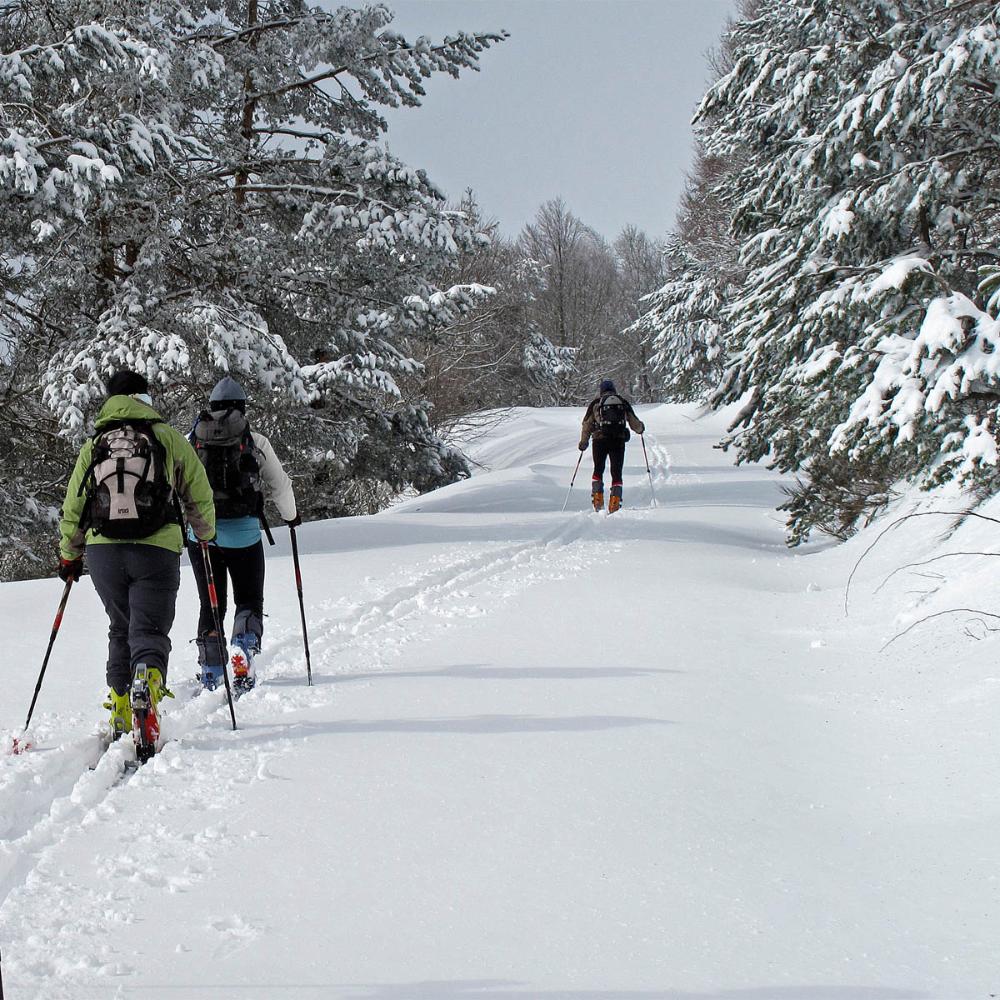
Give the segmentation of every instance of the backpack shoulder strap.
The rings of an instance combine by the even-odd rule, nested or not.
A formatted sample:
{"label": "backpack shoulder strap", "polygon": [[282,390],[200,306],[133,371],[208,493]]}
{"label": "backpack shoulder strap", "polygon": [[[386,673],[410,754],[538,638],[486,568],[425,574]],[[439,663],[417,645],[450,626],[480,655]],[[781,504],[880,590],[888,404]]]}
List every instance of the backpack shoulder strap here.
{"label": "backpack shoulder strap", "polygon": [[96,434],[89,439],[92,447],[91,454],[91,459],[84,472],[81,478],[77,493],[77,497],[82,497],[86,492],[89,496],[90,490],[90,486],[98,459],[94,449],[94,443],[98,435]]}

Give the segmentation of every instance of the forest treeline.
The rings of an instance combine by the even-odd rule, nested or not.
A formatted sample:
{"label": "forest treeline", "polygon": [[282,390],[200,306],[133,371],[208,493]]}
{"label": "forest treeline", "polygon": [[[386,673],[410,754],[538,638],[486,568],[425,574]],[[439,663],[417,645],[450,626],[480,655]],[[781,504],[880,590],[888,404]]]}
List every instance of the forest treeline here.
{"label": "forest treeline", "polygon": [[987,496],[997,490],[1000,252],[996,239],[1000,55],[995,3],[976,0],[745,0],[711,59],[711,84],[695,116],[697,153],[674,228],[662,241],[630,226],[609,242],[557,198],[544,203],[522,233],[507,237],[471,192],[452,202],[424,172],[393,157],[380,108],[420,104],[427,77],[471,71],[505,33],[460,33],[438,42],[396,34],[387,6],[315,10],[304,0],[62,0],[20,0],[0,8],[0,578],[45,574],[52,566],[54,525],[68,468],[117,367],[138,367],[154,386],[158,408],[179,427],[192,419],[222,370],[246,383],[256,425],[277,443],[294,477],[306,518],[373,512],[404,491],[431,489],[470,473],[457,443],[474,433],[477,413],[516,405],[581,404],[605,375],[638,402],[689,401],[736,408],[726,445],[738,461],[762,460],[796,477],[787,505],[792,543],[818,528],[844,538],[886,503],[900,480],[933,484],[955,479]]}
{"label": "forest treeline", "polygon": [[306,518],[373,512],[404,491],[430,489],[469,474],[468,462],[453,443],[473,413],[491,407],[582,401],[600,375],[613,368],[637,392],[649,391],[640,335],[626,335],[640,293],[662,282],[661,256],[646,236],[630,228],[610,245],[557,200],[544,205],[519,239],[505,239],[471,197],[452,205],[424,172],[401,162],[389,152],[380,108],[420,104],[426,78],[471,70],[505,33],[459,33],[440,42],[399,36],[385,5],[321,10],[302,0],[61,0],[19,0],[0,9],[0,579],[50,573],[57,517],[72,456],[88,431],[114,369],[134,367],[149,377],[160,412],[182,429],[192,421],[221,371],[229,371],[247,386],[254,424],[277,444],[293,477]]}

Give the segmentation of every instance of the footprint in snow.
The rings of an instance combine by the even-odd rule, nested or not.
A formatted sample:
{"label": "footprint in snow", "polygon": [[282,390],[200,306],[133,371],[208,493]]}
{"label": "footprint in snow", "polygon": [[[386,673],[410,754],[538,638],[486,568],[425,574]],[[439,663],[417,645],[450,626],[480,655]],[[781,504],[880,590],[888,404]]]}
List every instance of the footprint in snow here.
{"label": "footprint in snow", "polygon": [[245,920],[238,915],[234,915],[229,917],[217,918],[209,922],[208,929],[223,938],[233,942],[249,943],[261,934],[262,928]]}

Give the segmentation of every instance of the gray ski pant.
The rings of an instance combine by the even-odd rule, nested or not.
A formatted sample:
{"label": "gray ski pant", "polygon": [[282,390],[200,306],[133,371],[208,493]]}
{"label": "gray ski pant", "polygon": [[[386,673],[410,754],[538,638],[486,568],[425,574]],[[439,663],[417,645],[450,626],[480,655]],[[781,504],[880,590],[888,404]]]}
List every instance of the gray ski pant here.
{"label": "gray ski pant", "polygon": [[86,561],[92,581],[109,617],[109,650],[107,664],[107,683],[121,693],[129,689],[135,665],[141,663],[159,668],[165,680],[171,644],[169,634],[174,619],[176,599],[180,581],[180,554],[157,546],[141,543],[121,542],[86,546]]}

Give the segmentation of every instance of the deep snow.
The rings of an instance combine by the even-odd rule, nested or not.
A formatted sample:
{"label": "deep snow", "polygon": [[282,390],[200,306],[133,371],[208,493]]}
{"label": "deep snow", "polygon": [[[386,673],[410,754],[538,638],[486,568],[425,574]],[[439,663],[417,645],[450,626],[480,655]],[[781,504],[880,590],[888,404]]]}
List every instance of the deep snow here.
{"label": "deep snow", "polygon": [[[566,513],[559,513],[573,467],[579,410],[518,410],[473,447],[483,472],[375,517],[306,525],[301,532],[315,687],[307,688],[287,543],[268,553],[268,618],[259,689],[237,703],[239,731],[230,733],[222,693],[194,697],[194,585],[185,566],[164,730],[172,742],[128,782],[116,783],[125,747],[115,747],[92,772],[103,680],[105,618],[88,581],[74,590],[37,710],[35,753],[0,757],[0,941],[6,1000],[177,997],[187,1000],[523,998],[610,1000],[894,1000],[998,994],[998,700],[995,641],[966,614],[921,627],[880,653],[884,642],[920,615],[958,605],[1000,611],[991,601],[993,559],[959,556],[899,574],[874,593],[892,568],[947,552],[990,548],[991,526],[920,517],[893,530],[861,564],[844,617],[844,582],[875,530],[843,545],[788,552],[783,545],[780,478],[758,467],[736,468],[715,448],[725,417],[679,407],[644,408],[659,508],[654,509],[638,440],[628,449],[624,511],[610,517],[588,513],[586,460]],[[0,735],[7,743],[23,721],[62,585],[54,580],[4,586],[0,620],[7,648],[0,692]],[[904,509],[950,507],[947,496],[908,498]]]}

